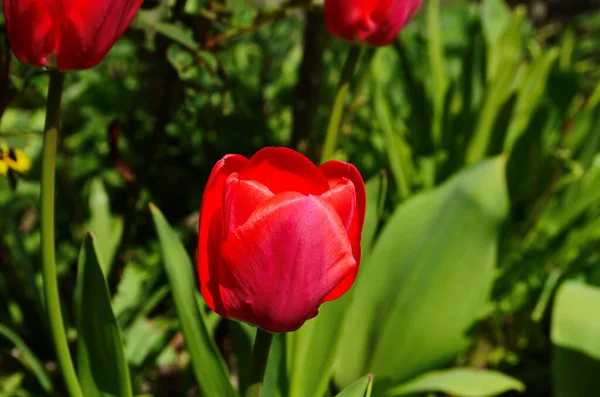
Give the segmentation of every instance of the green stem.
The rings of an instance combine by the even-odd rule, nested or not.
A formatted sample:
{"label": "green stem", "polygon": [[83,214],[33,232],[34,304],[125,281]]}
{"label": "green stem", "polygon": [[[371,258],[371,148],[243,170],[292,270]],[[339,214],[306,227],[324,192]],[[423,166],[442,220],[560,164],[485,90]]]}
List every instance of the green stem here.
{"label": "green stem", "polygon": [[335,152],[346,99],[349,91],[352,79],[361,51],[361,47],[357,46],[351,46],[346,62],[343,69],[342,74],[331,110],[324,146],[321,158],[322,163],[332,159]]}
{"label": "green stem", "polygon": [[273,334],[270,333],[258,328],[255,341],[252,352],[251,364],[252,364],[251,370],[250,385],[246,392],[245,397],[261,397],[264,377],[266,370]]}
{"label": "green stem", "polygon": [[46,309],[58,360],[66,386],[71,397],[83,397],[70,354],[60,306],[55,256],[54,217],[55,183],[56,153],[57,139],[60,121],[60,113],[64,75],[57,71],[51,71],[46,110],[46,119],[43,142],[41,193],[41,241],[44,293]]}

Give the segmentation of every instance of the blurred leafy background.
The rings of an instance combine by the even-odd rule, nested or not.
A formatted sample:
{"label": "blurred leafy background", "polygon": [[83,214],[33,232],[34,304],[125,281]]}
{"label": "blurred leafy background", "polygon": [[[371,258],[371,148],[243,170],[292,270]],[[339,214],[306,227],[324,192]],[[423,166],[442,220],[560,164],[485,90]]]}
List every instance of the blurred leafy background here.
{"label": "blurred leafy background", "polygon": [[[367,182],[369,202],[363,240],[363,260],[356,284],[344,298],[321,307],[321,314],[296,333],[275,337],[265,385],[265,396],[332,396],[355,381],[364,396],[365,374],[374,373],[374,396],[425,395],[479,396],[510,395],[574,397],[600,395],[600,50],[600,12],[595,1],[531,2],[429,0],[392,46],[364,50],[344,115],[341,142],[335,157],[355,163]],[[197,291],[194,263],[198,214],[203,188],[213,164],[226,153],[252,154],[265,145],[291,146],[317,161],[321,151],[329,109],[349,45],[327,35],[320,5],[303,1],[189,0],[147,1],[135,24],[97,69],[68,74],[58,163],[57,250],[63,309],[83,385],[87,383],[82,351],[115,362],[103,365],[118,376],[103,381],[132,387],[135,395],[170,396],[227,396],[247,388],[253,328],[210,314]],[[20,64],[11,56],[3,28],[0,49],[0,148],[20,148],[33,162],[30,172],[11,171],[0,181],[0,396],[65,396],[44,312],[41,290],[38,206],[41,144],[47,75]],[[124,354],[105,348],[120,331]],[[100,336],[89,327],[95,321],[110,325],[111,332]],[[98,287],[100,267],[109,289]],[[97,249],[85,233],[88,229],[96,235]]]}

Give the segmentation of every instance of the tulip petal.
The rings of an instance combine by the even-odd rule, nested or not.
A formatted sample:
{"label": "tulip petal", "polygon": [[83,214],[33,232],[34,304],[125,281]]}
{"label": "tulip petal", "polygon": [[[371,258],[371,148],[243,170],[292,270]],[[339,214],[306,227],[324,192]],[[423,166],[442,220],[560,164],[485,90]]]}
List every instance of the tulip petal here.
{"label": "tulip petal", "polygon": [[[322,165],[320,169],[328,179],[331,189],[321,196],[330,200],[341,218],[344,221],[353,250],[353,255],[357,264],[360,265],[361,255],[361,240],[365,214],[366,210],[366,192],[363,180],[359,172],[353,165],[336,160],[332,160]],[[356,272],[347,275],[349,276],[333,290],[324,300],[329,301],[334,300],[342,296],[354,283],[356,276]],[[348,218],[351,218],[350,225],[348,227]],[[347,196],[353,192],[353,197]],[[352,190],[347,186],[352,185]]]}
{"label": "tulip petal", "polygon": [[363,40],[375,45],[386,45],[392,43],[396,38],[401,30],[418,10],[423,0],[413,0],[409,1],[403,0],[397,0],[393,7],[379,24],[379,28],[368,35]]}
{"label": "tulip petal", "polygon": [[227,178],[224,188],[224,237],[233,232],[240,226],[244,224],[258,207],[268,200],[275,196],[266,186],[254,181],[240,180],[238,173],[233,173]]}
{"label": "tulip petal", "polygon": [[[355,225],[349,231],[349,236],[353,246],[360,246],[360,241],[366,210],[366,192],[364,182],[358,170],[351,164],[335,160],[332,160],[321,165],[320,170],[326,177],[332,191],[339,185],[347,185],[349,180],[352,184],[354,189],[355,195],[356,216],[354,216]],[[336,200],[336,209],[341,208],[339,213],[343,220],[345,216],[342,207],[345,198],[340,198]],[[358,263],[361,257],[356,257]]]}
{"label": "tulip petal", "polygon": [[4,12],[9,40],[11,48],[16,57],[22,62],[41,67],[45,67],[47,62],[46,57],[53,52],[56,38],[56,26],[54,26],[52,16],[45,0],[4,0]]}
{"label": "tulip petal", "polygon": [[219,252],[223,239],[222,227],[223,217],[223,192],[225,183],[229,175],[240,170],[248,161],[245,157],[238,155],[227,155],[216,164],[212,171],[204,192],[200,217],[198,259],[198,269],[202,296],[210,308],[220,314],[225,315],[220,298],[218,283]]}
{"label": "tulip petal", "polygon": [[331,33],[352,42],[359,40],[378,46],[390,44],[396,37],[400,31],[415,13],[423,1],[421,0],[325,0],[324,9],[326,25]]}
{"label": "tulip petal", "polygon": [[131,23],[142,4],[142,0],[116,0],[111,2],[101,1],[78,1],[73,3],[65,18],[60,34],[57,52],[58,64],[60,71],[88,68],[94,66],[100,62]]}
{"label": "tulip petal", "polygon": [[288,191],[293,191],[305,194],[310,194],[319,195],[328,190],[328,185],[327,181],[319,170],[311,161],[301,154],[290,149],[279,147],[276,148],[270,147],[258,151],[250,160],[247,165],[240,173],[239,178],[245,180],[254,180],[264,185],[275,194],[277,194]]}
{"label": "tulip petal", "polygon": [[329,200],[332,205],[335,209],[346,229],[349,234],[353,225],[357,223],[352,221],[357,218],[356,203],[356,194],[354,185],[350,180],[343,178],[329,190],[321,195],[322,198]]}
{"label": "tulip petal", "polygon": [[381,1],[367,0],[327,0],[325,3],[325,18],[327,26],[332,33],[342,37],[353,43],[357,38],[362,40],[378,28],[378,24],[389,12],[394,0],[385,0]]}
{"label": "tulip petal", "polygon": [[221,297],[227,313],[232,318],[254,324],[270,332],[287,332],[296,330],[307,320],[313,317],[326,296],[351,273],[356,273],[356,264],[345,228],[335,210],[327,200],[316,196],[288,192],[278,195],[262,205],[248,220],[244,225],[228,236],[221,250],[223,261],[220,271]]}

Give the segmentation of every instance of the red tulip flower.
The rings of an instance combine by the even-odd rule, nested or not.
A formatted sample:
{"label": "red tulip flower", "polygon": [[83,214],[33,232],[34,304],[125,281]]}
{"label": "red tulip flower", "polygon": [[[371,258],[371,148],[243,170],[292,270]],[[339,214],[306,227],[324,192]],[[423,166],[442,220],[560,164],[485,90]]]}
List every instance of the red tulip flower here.
{"label": "red tulip flower", "polygon": [[360,258],[360,240],[364,220],[366,200],[364,183],[355,166],[339,161],[330,161],[318,168],[300,153],[284,148],[265,148],[249,159],[239,155],[228,155],[218,162],[212,172],[204,193],[200,218],[198,262],[201,292],[209,307],[222,316],[252,324],[270,332],[279,333],[293,331],[318,314],[320,304],[341,297],[352,285],[356,277]]}
{"label": "red tulip flower", "polygon": [[10,46],[18,59],[22,62],[40,67],[51,67],[63,71],[90,68],[100,63],[107,53],[133,20],[144,0],[4,0],[4,11]]}
{"label": "red tulip flower", "polygon": [[350,42],[361,41],[376,46],[384,46],[390,44],[398,35],[400,31],[412,17],[420,7],[422,0],[325,0],[324,7],[326,25],[331,33],[341,37]]}

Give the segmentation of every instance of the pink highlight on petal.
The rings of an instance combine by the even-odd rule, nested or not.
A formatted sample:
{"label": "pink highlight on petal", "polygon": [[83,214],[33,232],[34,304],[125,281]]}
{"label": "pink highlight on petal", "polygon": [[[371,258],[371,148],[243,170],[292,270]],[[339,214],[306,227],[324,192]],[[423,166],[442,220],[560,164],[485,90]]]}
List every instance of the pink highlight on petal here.
{"label": "pink highlight on petal", "polygon": [[316,196],[290,192],[283,193],[268,201],[252,215],[246,224],[228,237],[222,248],[223,265],[219,270],[219,277],[225,310],[230,317],[256,325],[272,332],[289,332],[297,329],[310,317],[331,291],[355,269],[356,265],[345,229],[333,207],[326,201]]}

